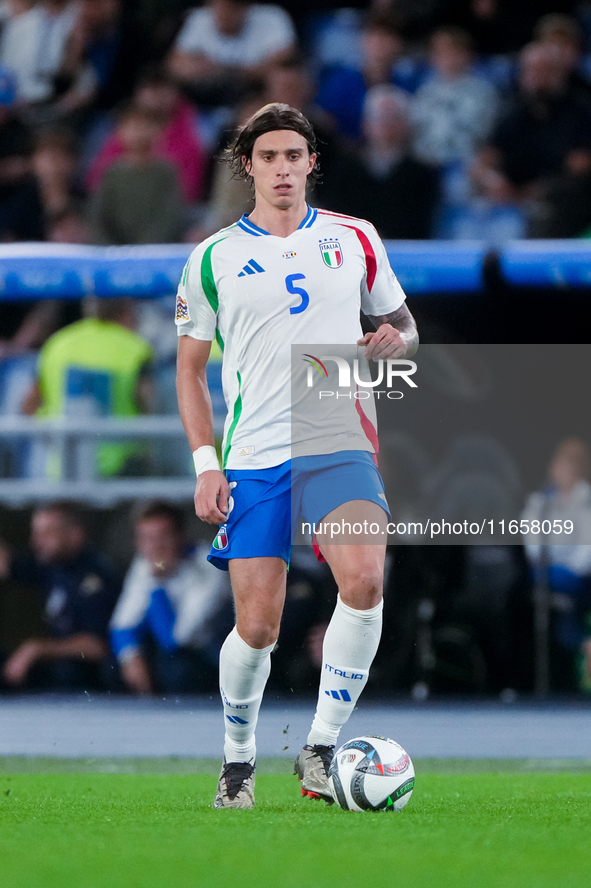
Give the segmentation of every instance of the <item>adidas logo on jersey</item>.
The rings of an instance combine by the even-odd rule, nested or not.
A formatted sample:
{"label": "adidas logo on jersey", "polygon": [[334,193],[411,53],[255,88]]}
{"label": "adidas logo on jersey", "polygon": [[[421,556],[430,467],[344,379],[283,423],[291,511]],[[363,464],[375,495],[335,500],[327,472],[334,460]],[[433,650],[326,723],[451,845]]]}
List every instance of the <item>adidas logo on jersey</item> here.
{"label": "adidas logo on jersey", "polygon": [[261,273],[265,271],[254,259],[251,259],[244,267],[241,272],[239,272],[237,276],[240,277],[248,275],[252,275],[257,273]]}

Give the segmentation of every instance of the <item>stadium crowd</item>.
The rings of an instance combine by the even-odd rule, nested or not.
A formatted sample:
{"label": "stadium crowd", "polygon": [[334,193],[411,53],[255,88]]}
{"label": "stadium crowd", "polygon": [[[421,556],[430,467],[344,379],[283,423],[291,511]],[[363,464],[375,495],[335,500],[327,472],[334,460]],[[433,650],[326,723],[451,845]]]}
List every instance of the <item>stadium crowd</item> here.
{"label": "stadium crowd", "polygon": [[[339,9],[336,3],[324,4],[320,13],[310,4],[264,4],[238,0],[209,0],[195,9],[192,4],[110,0],[4,0],[0,5],[0,240],[120,244],[195,241],[249,206],[249,193],[216,166],[215,160],[235,124],[266,101],[284,101],[304,110],[320,132],[323,179],[311,200],[353,214],[372,215],[383,238],[483,238],[493,243],[514,236],[583,237],[591,225],[588,194],[591,183],[591,13],[587,3],[432,0],[423,5],[406,0],[373,0]],[[409,213],[408,192],[416,197]]]}
{"label": "stadium crowd", "polygon": [[[314,205],[370,219],[385,239],[482,239],[493,246],[514,237],[591,237],[591,3],[514,0],[374,0],[348,3],[253,3],[248,0],[208,0],[198,7],[181,0],[1,0],[0,5],[0,241],[111,245],[197,242],[252,208],[250,188],[216,161],[237,126],[266,101],[285,102],[304,111],[319,135],[322,178],[309,198]],[[204,573],[203,547],[185,535],[181,516],[171,505],[154,503],[132,514],[124,532],[137,548],[124,554],[125,580],[88,545],[88,532],[79,507],[45,503],[32,511],[29,555],[0,548],[0,573],[5,583],[35,589],[30,610],[45,626],[2,627],[2,688],[94,686],[140,693],[212,690],[216,651],[232,616],[226,589],[214,589]],[[384,636],[372,681],[392,690],[430,684],[433,689],[483,691],[531,687],[531,591],[536,579],[536,553],[515,547],[438,547],[396,547],[390,552]],[[55,416],[75,410],[90,396],[104,416],[105,379],[110,375],[124,386],[114,413],[170,412],[175,337],[166,306],[88,301],[84,306],[49,299],[37,304],[0,302],[0,411]],[[288,601],[272,679],[279,690],[314,687],[322,636],[335,594],[327,571],[297,551],[290,574]],[[586,646],[585,607],[567,607],[569,594],[587,603],[589,576],[586,564],[574,580],[554,571],[563,607],[556,629],[565,664],[555,684],[571,690],[579,683],[571,665]],[[102,475],[146,473],[145,454],[134,445],[103,445],[99,457]],[[1,445],[0,476],[51,473],[52,456]],[[66,366],[75,352],[85,353],[84,372],[71,375]],[[588,466],[578,451],[579,483],[588,485]],[[2,621],[10,623],[10,592],[3,594]]]}

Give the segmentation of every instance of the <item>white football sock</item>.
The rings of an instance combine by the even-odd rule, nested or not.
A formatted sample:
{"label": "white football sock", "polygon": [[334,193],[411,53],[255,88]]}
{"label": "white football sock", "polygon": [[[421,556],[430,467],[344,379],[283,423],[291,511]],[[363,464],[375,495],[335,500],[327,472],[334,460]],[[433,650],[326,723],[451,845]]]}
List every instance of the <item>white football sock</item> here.
{"label": "white football sock", "polygon": [[340,729],[347,721],[368,679],[369,669],[377,651],[381,635],[383,602],[370,610],[356,610],[344,604],[339,595],[334,613],[326,632],[323,645],[323,661],[317,709],[307,741],[309,745],[336,745]]}
{"label": "white football sock", "polygon": [[271,669],[270,654],[274,647],[274,643],[263,649],[253,649],[239,635],[235,626],[223,644],[220,654],[220,688],[224,711],[225,733],[224,754],[227,762],[244,762],[256,759],[255,730],[263,694]]}

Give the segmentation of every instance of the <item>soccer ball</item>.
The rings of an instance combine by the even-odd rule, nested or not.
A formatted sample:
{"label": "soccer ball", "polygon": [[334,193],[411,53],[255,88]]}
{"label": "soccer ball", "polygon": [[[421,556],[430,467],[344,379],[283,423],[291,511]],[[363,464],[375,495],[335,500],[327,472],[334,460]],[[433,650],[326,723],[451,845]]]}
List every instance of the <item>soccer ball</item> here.
{"label": "soccer ball", "polygon": [[335,800],[344,810],[359,811],[399,811],[408,803],[414,787],[415,772],[411,759],[404,749],[394,741],[383,737],[370,735],[353,739],[341,746],[335,754],[328,773],[328,782]]}

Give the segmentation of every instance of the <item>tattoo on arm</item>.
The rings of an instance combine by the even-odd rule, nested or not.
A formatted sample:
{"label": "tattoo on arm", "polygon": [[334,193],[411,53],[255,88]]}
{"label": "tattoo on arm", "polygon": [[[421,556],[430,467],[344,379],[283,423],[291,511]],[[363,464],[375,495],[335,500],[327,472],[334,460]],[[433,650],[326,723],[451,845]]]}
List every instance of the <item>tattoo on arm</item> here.
{"label": "tattoo on arm", "polygon": [[377,330],[382,324],[389,324],[396,328],[407,344],[407,348],[406,357],[411,357],[418,349],[419,340],[416,322],[405,303],[400,308],[388,314],[377,316],[368,315],[368,318]]}

